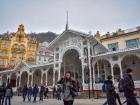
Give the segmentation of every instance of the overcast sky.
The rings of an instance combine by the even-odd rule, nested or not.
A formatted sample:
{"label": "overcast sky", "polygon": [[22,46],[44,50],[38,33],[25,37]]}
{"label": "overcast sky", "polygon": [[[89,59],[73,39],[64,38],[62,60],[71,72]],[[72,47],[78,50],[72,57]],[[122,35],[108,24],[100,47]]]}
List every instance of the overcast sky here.
{"label": "overcast sky", "polygon": [[98,30],[103,34],[107,32],[108,31],[113,32],[111,31],[115,31],[119,28],[126,29],[135,27],[140,26],[140,0],[0,0],[0,33],[3,33],[8,31],[11,32],[16,32],[17,29],[19,24],[24,24],[26,33],[27,32],[44,32],[51,31],[56,33],[60,33],[65,29],[66,19],[66,12],[68,9],[69,13],[69,27],[72,29],[80,31],[87,32],[92,31],[93,34]]}

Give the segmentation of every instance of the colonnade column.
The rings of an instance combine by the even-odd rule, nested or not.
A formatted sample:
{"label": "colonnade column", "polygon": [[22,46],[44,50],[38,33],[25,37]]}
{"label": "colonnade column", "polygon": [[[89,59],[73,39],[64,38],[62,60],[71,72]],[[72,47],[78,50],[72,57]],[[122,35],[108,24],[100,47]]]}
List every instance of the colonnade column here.
{"label": "colonnade column", "polygon": [[16,74],[16,89],[19,85],[19,78],[20,76],[18,72]]}
{"label": "colonnade column", "polygon": [[61,77],[60,73],[61,75],[61,63],[59,63],[58,66],[59,66],[58,69],[58,80],[62,79],[61,78],[60,75]]}
{"label": "colonnade column", "polygon": [[53,71],[53,87],[55,84],[55,72],[58,70],[54,68]]}
{"label": "colonnade column", "polygon": [[30,74],[28,74],[27,85],[29,85],[29,82]]}
{"label": "colonnade column", "polygon": [[85,76],[84,78],[85,74],[84,76],[84,70],[85,66],[84,63],[84,59],[81,59],[82,67],[82,81],[83,91],[85,89],[84,86],[85,80]]}
{"label": "colonnade column", "polygon": [[93,63],[92,62],[93,74],[93,82],[95,86],[95,72],[94,68],[95,64]]}
{"label": "colonnade column", "polygon": [[43,70],[41,70],[41,86],[43,83],[43,74],[44,74]]}
{"label": "colonnade column", "polygon": [[99,62],[97,62],[97,67],[98,77],[97,75],[98,79],[100,78],[99,69],[100,69],[99,66]]}
{"label": "colonnade column", "polygon": [[31,86],[33,86],[33,74],[31,74]]}
{"label": "colonnade column", "polygon": [[44,84],[48,85],[48,74],[47,76],[48,72],[47,70],[46,72],[46,83]]}
{"label": "colonnade column", "polygon": [[122,69],[121,62],[118,63],[120,70],[120,77],[123,78],[123,73]]}
{"label": "colonnade column", "polygon": [[114,83],[114,75],[113,66],[114,66],[111,62],[111,69],[112,79]]}
{"label": "colonnade column", "polygon": [[[92,78],[91,74],[92,76],[91,69],[91,62],[90,49],[90,42],[88,40],[88,60],[89,72],[89,76],[90,82],[89,80],[90,84],[92,83]],[[90,87],[90,89],[91,89],[91,88]],[[91,85],[90,85],[90,86],[91,86]]]}

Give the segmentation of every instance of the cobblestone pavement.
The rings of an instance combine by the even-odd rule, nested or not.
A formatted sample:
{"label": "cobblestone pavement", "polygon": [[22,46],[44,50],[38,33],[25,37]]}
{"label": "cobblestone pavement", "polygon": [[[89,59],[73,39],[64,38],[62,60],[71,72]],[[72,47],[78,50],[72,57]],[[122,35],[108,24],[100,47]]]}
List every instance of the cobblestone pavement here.
{"label": "cobblestone pavement", "polygon": [[[22,97],[19,97],[15,96],[14,98],[13,96],[12,105],[63,105],[63,102],[61,101],[59,101],[55,99],[46,99],[43,101],[37,101],[36,103],[30,102],[22,102]],[[104,99],[89,99],[91,100],[87,99],[76,99],[74,103],[74,105],[102,105],[102,103],[106,100]],[[140,99],[138,99],[139,101],[140,104]]]}

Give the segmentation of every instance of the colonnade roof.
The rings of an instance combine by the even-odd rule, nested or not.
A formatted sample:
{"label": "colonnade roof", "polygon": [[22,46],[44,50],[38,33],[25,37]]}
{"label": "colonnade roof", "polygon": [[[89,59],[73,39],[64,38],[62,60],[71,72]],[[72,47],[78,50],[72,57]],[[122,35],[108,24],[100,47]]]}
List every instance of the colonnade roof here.
{"label": "colonnade roof", "polygon": [[1,71],[0,72],[0,73],[4,73],[13,72],[17,70],[19,66],[19,70],[20,69],[20,65],[24,65],[29,69],[41,67],[52,66],[53,64],[54,63],[42,64],[37,64],[39,65],[35,64],[37,65],[27,64],[26,62],[22,61],[20,62],[16,65],[14,69],[7,70]]}
{"label": "colonnade roof", "polygon": [[102,42],[97,41],[93,35],[82,32],[71,29],[69,29],[64,31],[51,42],[48,47],[49,49],[53,50],[53,47],[57,44],[58,40],[64,36],[67,32],[72,33],[76,35],[78,35],[84,38],[87,38],[94,41],[98,42],[100,46],[103,46],[101,47],[107,51],[109,50],[101,43]]}

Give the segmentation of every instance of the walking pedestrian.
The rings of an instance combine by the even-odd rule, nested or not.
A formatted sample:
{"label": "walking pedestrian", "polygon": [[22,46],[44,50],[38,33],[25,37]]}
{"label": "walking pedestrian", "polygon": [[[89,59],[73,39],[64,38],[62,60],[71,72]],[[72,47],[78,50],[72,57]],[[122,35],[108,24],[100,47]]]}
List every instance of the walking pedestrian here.
{"label": "walking pedestrian", "polygon": [[7,83],[3,82],[2,87],[2,94],[3,94],[2,98],[1,105],[3,105],[5,98],[5,94],[6,84]]}
{"label": "walking pedestrian", "polygon": [[118,101],[119,105],[122,105],[119,94],[118,82],[116,78],[115,80],[115,84],[114,82],[115,90],[115,91],[114,95],[116,100]]}
{"label": "walking pedestrian", "polygon": [[[102,90],[105,94],[107,98],[107,92],[106,94],[107,90],[107,85],[105,80],[104,83],[102,87]],[[104,105],[108,105],[107,100],[102,104]]]}
{"label": "walking pedestrian", "polygon": [[45,87],[42,85],[41,84],[39,95],[40,97],[40,101],[43,101],[43,96],[45,91]]}
{"label": "walking pedestrian", "polygon": [[[9,85],[11,84],[8,84],[5,90],[5,105],[11,105],[11,99],[13,96],[13,91],[11,86]],[[10,104],[7,104],[8,103]]]}
{"label": "walking pedestrian", "polygon": [[49,92],[47,85],[45,88],[44,97],[47,98],[48,98],[48,90]]}
{"label": "walking pedestrian", "polygon": [[110,74],[108,77],[108,80],[105,81],[107,88],[106,93],[107,97],[107,101],[108,105],[117,105],[116,102],[115,97],[114,93],[115,95],[115,88],[112,81],[112,76]]}
{"label": "walking pedestrian", "polygon": [[61,88],[58,84],[57,93],[57,99],[60,100],[61,100]]}
{"label": "walking pedestrian", "polygon": [[34,97],[33,102],[36,102],[37,95],[39,91],[38,86],[35,84],[33,88],[33,99]]}
{"label": "walking pedestrian", "polygon": [[27,86],[28,85],[24,85],[23,89],[22,90],[23,102],[25,102],[27,94],[28,89]]}
{"label": "walking pedestrian", "polygon": [[27,92],[28,101],[31,101],[32,92],[32,88],[29,84]]}
{"label": "walking pedestrian", "polygon": [[4,95],[2,85],[0,87],[0,105],[2,105],[2,100]]}
{"label": "walking pedestrian", "polygon": [[65,77],[61,79],[61,80],[57,83],[62,84],[62,89],[63,87],[62,91],[63,89],[63,96],[64,94],[63,99],[64,105],[73,105],[74,99],[76,95],[77,90],[76,89],[76,84],[74,80],[73,81],[71,72],[66,72]]}
{"label": "walking pedestrian", "polygon": [[53,98],[55,98],[57,93],[57,90],[55,85],[54,84],[53,91]]}
{"label": "walking pedestrian", "polygon": [[126,96],[127,105],[139,105],[139,103],[138,103],[136,98],[137,92],[135,89],[134,82],[132,77],[133,73],[133,70],[130,68],[129,67],[126,71],[126,73],[124,75],[124,83],[123,81],[124,85],[123,83],[124,92],[125,98]]}

